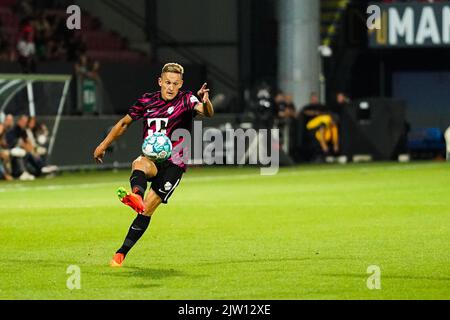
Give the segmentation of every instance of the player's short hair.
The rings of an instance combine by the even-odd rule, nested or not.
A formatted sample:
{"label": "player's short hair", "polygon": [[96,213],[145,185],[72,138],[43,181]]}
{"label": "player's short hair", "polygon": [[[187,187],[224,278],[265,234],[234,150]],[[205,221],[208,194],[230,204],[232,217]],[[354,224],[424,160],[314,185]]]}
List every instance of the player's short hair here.
{"label": "player's short hair", "polygon": [[180,64],[176,63],[166,63],[162,69],[162,74],[165,73],[169,72],[173,73],[177,73],[183,75],[184,73],[184,69]]}

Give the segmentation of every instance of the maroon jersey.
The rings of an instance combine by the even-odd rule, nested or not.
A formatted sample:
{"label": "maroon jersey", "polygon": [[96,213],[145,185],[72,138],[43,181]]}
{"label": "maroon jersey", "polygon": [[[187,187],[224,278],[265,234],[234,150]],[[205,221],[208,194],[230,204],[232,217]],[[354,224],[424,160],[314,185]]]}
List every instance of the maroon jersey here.
{"label": "maroon jersey", "polygon": [[[169,101],[162,100],[161,91],[151,93],[146,93],[128,110],[128,115],[135,121],[143,118],[143,139],[152,134],[158,132],[165,134],[172,140],[172,135],[175,130],[180,129],[184,129],[190,131],[192,126],[192,121],[196,114],[195,107],[200,101],[189,91],[180,91],[175,98]],[[174,161],[173,157],[178,155],[173,155],[169,160],[185,170],[187,165],[181,161]],[[183,142],[183,137],[176,141],[172,141],[173,149],[179,144]],[[177,156],[183,156],[181,154]]]}

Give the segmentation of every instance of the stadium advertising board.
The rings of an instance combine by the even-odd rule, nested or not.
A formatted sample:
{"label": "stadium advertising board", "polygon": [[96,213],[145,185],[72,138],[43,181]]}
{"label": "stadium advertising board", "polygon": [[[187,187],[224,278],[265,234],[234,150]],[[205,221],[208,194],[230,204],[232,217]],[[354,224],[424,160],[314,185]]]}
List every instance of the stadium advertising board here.
{"label": "stadium advertising board", "polygon": [[444,1],[443,3],[427,4],[416,3],[404,4],[374,4],[371,6],[373,11],[368,13],[375,17],[372,27],[368,25],[369,29],[369,46],[373,48],[397,48],[420,47],[446,47],[450,46],[450,3]]}

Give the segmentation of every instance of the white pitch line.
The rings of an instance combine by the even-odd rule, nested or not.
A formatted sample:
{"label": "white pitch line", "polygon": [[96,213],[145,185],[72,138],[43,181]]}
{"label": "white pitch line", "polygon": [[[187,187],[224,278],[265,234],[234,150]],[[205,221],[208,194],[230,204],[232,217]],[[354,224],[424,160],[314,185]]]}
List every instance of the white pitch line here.
{"label": "white pitch line", "polygon": [[[116,181],[96,183],[85,184],[87,183],[73,184],[61,185],[33,186],[16,185],[6,188],[0,188],[0,193],[9,192],[21,192],[38,190],[43,191],[52,191],[65,189],[82,188],[95,188],[104,186],[115,185],[119,185],[124,184],[125,180]],[[204,181],[233,180],[237,180],[256,178],[261,177],[257,174],[243,174],[241,175],[216,176],[194,177],[189,177],[183,178],[183,182],[199,182]],[[297,175],[302,173],[280,173],[280,175]],[[264,177],[270,177],[269,175]]]}
{"label": "white pitch line", "polygon": [[[320,168],[320,170],[314,169],[310,169],[287,172],[279,172],[278,174],[271,176],[262,176],[256,173],[254,174],[238,174],[197,177],[186,177],[182,179],[183,183],[210,181],[244,180],[248,179],[257,178],[267,179],[274,178],[281,176],[295,176],[308,175],[322,173],[345,173],[349,172],[342,167],[337,168]],[[20,184],[2,188],[0,188],[0,193],[13,192],[23,192],[39,190],[40,191],[53,191],[76,188],[93,189],[104,186],[116,185],[123,185],[127,180],[116,180],[118,181],[91,183],[89,184],[85,183],[61,185],[57,184],[44,186],[25,186],[25,184]],[[402,165],[384,168],[387,169],[394,169],[398,170],[413,169],[424,166],[424,164],[409,164]],[[372,171],[372,169],[379,169],[381,166],[372,166],[374,167],[353,168],[353,171],[358,172],[365,172]],[[434,164],[428,164],[428,166],[432,166]]]}

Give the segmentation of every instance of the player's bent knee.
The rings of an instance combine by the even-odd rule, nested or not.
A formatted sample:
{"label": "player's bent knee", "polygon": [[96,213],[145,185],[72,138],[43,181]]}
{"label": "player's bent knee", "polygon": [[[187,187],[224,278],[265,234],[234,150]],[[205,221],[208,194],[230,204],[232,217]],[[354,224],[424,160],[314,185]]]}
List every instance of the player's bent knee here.
{"label": "player's bent knee", "polygon": [[155,177],[158,171],[155,164],[153,162],[146,158],[142,156],[141,156],[132,162],[132,170],[138,170],[142,171],[146,174],[147,178],[150,178]]}
{"label": "player's bent knee", "polygon": [[162,202],[162,200],[152,189],[146,196],[144,201],[145,205],[145,209],[143,214],[146,216],[152,216],[155,212],[158,207]]}

